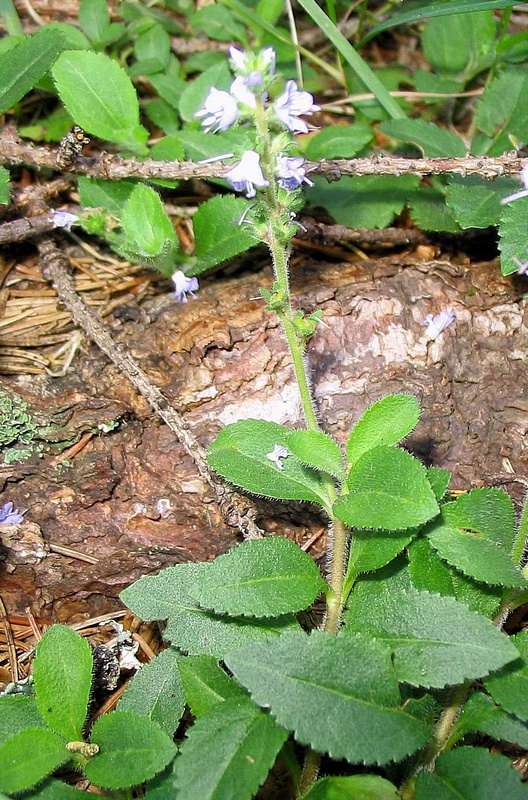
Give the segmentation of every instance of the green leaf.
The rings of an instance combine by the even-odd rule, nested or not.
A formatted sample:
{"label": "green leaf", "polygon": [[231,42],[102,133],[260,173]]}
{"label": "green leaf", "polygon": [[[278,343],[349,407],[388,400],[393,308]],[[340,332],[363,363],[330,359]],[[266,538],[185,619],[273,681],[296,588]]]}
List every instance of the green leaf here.
{"label": "green leaf", "polygon": [[123,208],[137,184],[129,180],[112,181],[103,179],[93,179],[79,174],[78,185],[81,205],[85,207],[96,208],[101,207],[120,217],[122,216]]}
{"label": "green leaf", "polygon": [[526,582],[510,555],[514,534],[514,520],[512,503],[508,496],[499,489],[473,489],[469,494],[442,506],[440,517],[428,526],[426,534],[431,544],[443,559],[466,575],[480,582],[511,587],[524,586]]}
{"label": "green leaf", "polygon": [[491,698],[480,692],[475,692],[465,705],[451,733],[451,740],[457,741],[469,732],[479,731],[484,733],[498,741],[504,741],[517,744],[524,749],[528,749],[528,724],[507,713],[493,702]]}
{"label": "green leaf", "polygon": [[[249,699],[235,698],[216,705],[210,712],[199,717],[188,733],[175,764],[175,780],[176,796],[206,799],[227,800],[236,796],[236,800],[250,800],[264,781],[288,735],[287,731],[279,727],[268,714],[260,710]],[[205,756],[214,753],[214,758]]]}
{"label": "green leaf", "polygon": [[0,113],[4,112],[10,108],[34,87],[37,82],[52,66],[61,50],[63,40],[62,35],[46,26],[37,31],[33,36],[26,39],[13,47],[7,52],[0,55]]}
{"label": "green leaf", "polygon": [[440,502],[445,497],[451,480],[451,472],[437,467],[429,467],[427,470],[427,476],[436,498]]}
{"label": "green leaf", "polygon": [[151,68],[148,73],[152,73],[162,72],[168,68],[171,51],[171,44],[169,35],[159,23],[153,23],[148,29],[138,36],[134,46],[134,52],[139,64],[151,63]]}
{"label": "green leaf", "polygon": [[500,704],[507,711],[528,723],[528,631],[524,630],[516,635],[511,637],[511,641],[516,647],[519,653],[518,659],[493,675],[489,676],[485,682],[485,686],[496,703]]}
{"label": "green leaf", "polygon": [[343,457],[340,449],[335,440],[321,431],[296,430],[291,432],[288,438],[288,449],[301,462],[318,470],[326,472],[336,477],[343,483],[346,479],[346,474],[343,468]]}
{"label": "green leaf", "polygon": [[39,783],[37,787],[24,793],[24,800],[79,800],[79,791],[72,786],[50,777]]}
{"label": "green leaf", "polygon": [[[245,149],[249,149],[253,146],[247,131],[243,130],[230,130],[213,135],[204,133],[197,130],[182,130],[178,132],[177,137],[183,144],[187,158],[196,161],[203,160]],[[227,186],[227,182],[222,181],[222,185]]]}
{"label": "green leaf", "polygon": [[509,135],[513,134],[521,143],[527,142],[528,114],[528,107],[525,101],[528,89],[528,73],[524,65],[507,67],[496,75],[486,88],[477,105],[476,121],[479,129],[490,137],[494,137],[494,145],[488,149],[488,155],[498,155],[512,146]]}
{"label": "green leaf", "polygon": [[0,745],[15,734],[27,728],[47,727],[46,726],[38,710],[36,700],[32,697],[25,696],[20,694],[12,695],[0,695]]}
{"label": "green leaf", "polygon": [[[412,218],[416,226],[424,230],[435,231],[460,232],[461,229],[454,217],[452,211],[446,204],[445,193],[437,188],[431,188],[421,187],[409,195],[408,203]],[[432,179],[433,184],[435,179]]]}
{"label": "green leaf", "polygon": [[214,5],[210,7],[202,7],[190,17],[190,23],[193,29],[201,30],[211,39],[219,41],[228,42],[238,41],[245,45],[247,44],[247,36],[244,26],[237,22],[234,14],[224,6],[218,5]]}
{"label": "green leaf", "polygon": [[219,195],[201,204],[193,219],[193,225],[196,242],[195,254],[198,260],[197,266],[193,269],[192,274],[196,275],[241,253],[246,251],[258,243],[248,230],[249,226],[239,225],[239,221],[248,209],[248,201],[228,195],[223,197]]}
{"label": "green leaf", "polygon": [[203,108],[204,102],[211,88],[215,87],[222,90],[228,90],[232,82],[233,78],[226,61],[222,60],[221,62],[211,67],[187,85],[185,89],[182,93],[178,109],[181,117],[184,121],[197,123],[195,115],[199,110]]}
{"label": "green leaf", "polygon": [[380,445],[395,445],[414,430],[419,421],[420,409],[417,399],[414,395],[406,394],[393,394],[382,398],[367,409],[351,431],[346,448],[348,461],[353,465],[361,456],[369,450]]}
{"label": "green leaf", "polygon": [[165,767],[173,758],[176,753],[176,748],[170,737],[160,729],[158,725],[145,717],[134,714],[128,711],[116,711],[109,714],[104,715],[97,720],[91,732],[91,742],[99,745],[100,751],[89,761],[84,770],[87,779],[99,786],[114,789],[119,789],[137,785],[151,778]]}
{"label": "green leaf", "polygon": [[416,534],[416,529],[408,529],[403,531],[386,531],[380,530],[375,532],[355,530],[351,538],[349,561],[349,571],[355,575],[364,572],[376,570],[390,563],[411,541]]}
{"label": "green leaf", "polygon": [[2,166],[0,166],[0,204],[10,204],[10,174],[8,170]]}
{"label": "green leaf", "polygon": [[394,664],[399,680],[417,686],[438,688],[485,676],[516,658],[518,652],[506,636],[489,620],[471,611],[464,605],[451,598],[414,590],[393,589],[389,591],[374,583],[362,580],[350,597],[348,610],[345,615],[346,629],[371,635],[386,643],[394,654]]}
{"label": "green leaf", "polygon": [[449,179],[448,190],[446,200],[455,218],[462,228],[484,228],[500,224],[499,223],[505,207],[500,204],[501,197],[514,192],[518,187],[518,183],[508,178],[498,178],[491,183],[477,175],[464,177],[454,175]]}
{"label": "green leaf", "polygon": [[79,22],[83,30],[92,43],[101,44],[110,25],[110,17],[105,0],[82,0],[79,7],[78,18]]}
{"label": "green leaf", "polygon": [[439,757],[436,763],[434,773],[421,772],[417,777],[414,800],[485,800],[504,800],[526,800],[526,785],[521,782],[522,775],[512,768],[510,760],[504,756],[491,753],[483,748],[459,747]]}
{"label": "green leaf", "polygon": [[8,793],[15,793],[31,787],[63,763],[69,760],[71,756],[62,739],[50,730],[38,728],[26,728],[7,740],[0,748],[0,791]]}
{"label": "green leaf", "polygon": [[397,214],[401,213],[407,202],[409,195],[420,185],[420,178],[412,175],[390,176],[375,176],[344,177],[337,183],[328,184],[325,179],[314,177],[315,187],[305,189],[305,195],[311,206],[323,206],[332,216],[336,223],[356,228],[383,228],[388,226]]}
{"label": "green leaf", "polygon": [[170,736],[174,734],[185,709],[185,700],[183,687],[178,666],[178,662],[181,657],[174,649],[168,648],[160,653],[138,671],[129,684],[117,707],[121,711],[130,711],[148,718],[159,725],[161,729]]}
{"label": "green leaf", "polygon": [[177,245],[176,235],[171,222],[164,209],[158,193],[150,187],[144,184],[137,184],[134,188],[125,204],[122,214],[122,224],[128,241],[127,245],[134,249],[144,258],[154,258],[160,255],[169,248],[174,249]]}
{"label": "green leaf", "polygon": [[202,607],[221,614],[256,617],[276,617],[286,613],[300,611],[308,607],[325,587],[325,583],[315,563],[310,556],[291,540],[280,536],[271,536],[260,540],[246,541],[210,562],[197,574],[192,590],[192,595]]}
{"label": "green leaf", "polygon": [[250,692],[255,702],[268,708],[280,724],[293,731],[296,739],[320,752],[327,752],[334,759],[345,758],[354,763],[382,764],[403,758],[424,745],[429,736],[428,728],[398,708],[400,701],[396,677],[388,651],[382,644],[359,637],[337,636],[315,630],[310,636],[300,632],[285,634],[277,641],[251,645],[229,655],[226,660],[228,668]]}
{"label": "green leaf", "polygon": [[348,482],[349,493],[338,498],[333,506],[336,516],[350,527],[389,530],[404,530],[424,524],[438,513],[439,508],[427,478],[426,470],[419,461],[408,453],[395,447],[380,446],[369,450],[361,456],[351,471]]}
{"label": "green leaf", "polygon": [[400,796],[396,787],[381,776],[365,774],[345,777],[326,777],[318,780],[302,798],[302,800],[399,800]]}
{"label": "green leaf", "polygon": [[177,136],[168,135],[154,144],[151,148],[150,153],[150,157],[156,160],[175,161],[180,161],[184,159],[184,151],[182,143]]}
{"label": "green leaf", "polygon": [[526,218],[528,211],[528,198],[522,198],[506,206],[503,213],[503,217],[499,229],[499,247],[501,258],[501,271],[504,276],[517,272],[519,265],[514,259],[524,262],[526,258],[525,238],[526,232]]}
{"label": "green leaf", "polygon": [[451,74],[459,73],[467,67],[470,77],[493,63],[496,27],[492,10],[485,10],[478,13],[458,14],[454,13],[443,17],[430,20],[425,26],[422,33],[422,45],[427,59],[437,72]]}
{"label": "green leaf", "polygon": [[247,697],[246,691],[219,666],[218,660],[210,656],[188,656],[180,660],[179,668],[185,692],[185,699],[190,708],[193,715],[197,717],[209,711],[218,704],[230,699]]}
{"label": "green leaf", "polygon": [[42,718],[51,729],[69,741],[77,741],[82,739],[82,730],[86,717],[92,679],[92,653],[89,643],[77,633],[64,625],[53,625],[45,634],[37,646],[35,658],[33,663],[36,700]]}
{"label": "green leaf", "polygon": [[160,97],[175,110],[178,111],[181,96],[186,86],[186,84],[181,74],[181,66],[177,58],[171,54],[168,65],[165,71],[151,75],[149,81],[155,89]]}
{"label": "green leaf", "polygon": [[52,71],[58,92],[69,113],[76,122],[89,133],[117,144],[141,155],[146,155],[148,151],[145,145],[149,132],[139,124],[139,108],[138,99],[132,82],[123,69],[114,61],[104,54],[78,50],[63,52],[57,60]]}
{"label": "green leaf", "polygon": [[467,153],[467,148],[462,139],[449,131],[425,120],[415,119],[408,119],[404,120],[394,120],[382,122],[378,127],[386,135],[399,141],[410,142],[416,145],[426,157],[464,157]]}
{"label": "green leaf", "polygon": [[306,148],[305,155],[307,159],[314,161],[323,159],[352,158],[372,141],[374,135],[372,129],[367,123],[356,122],[351,125],[331,125],[323,129],[310,138]]}
{"label": "green leaf", "polygon": [[123,591],[120,596],[123,602],[141,618],[145,620],[170,618],[164,635],[174,646],[193,655],[205,654],[222,658],[227,652],[248,643],[278,636],[285,630],[299,627],[294,616],[288,615],[276,619],[264,620],[249,620],[241,618],[229,618],[215,615],[200,608],[191,595],[196,578],[209,565],[205,564],[182,564],[164,570],[157,575],[143,578]]}
{"label": "green leaf", "polygon": [[302,500],[314,502],[329,510],[329,502],[321,476],[313,469],[306,467],[291,455],[281,459],[282,470],[267,456],[273,453],[275,445],[287,447],[290,430],[273,422],[249,419],[228,425],[222,429],[213,443],[209,447],[207,457],[209,465],[219,474],[235,485],[255,494],[286,500]]}

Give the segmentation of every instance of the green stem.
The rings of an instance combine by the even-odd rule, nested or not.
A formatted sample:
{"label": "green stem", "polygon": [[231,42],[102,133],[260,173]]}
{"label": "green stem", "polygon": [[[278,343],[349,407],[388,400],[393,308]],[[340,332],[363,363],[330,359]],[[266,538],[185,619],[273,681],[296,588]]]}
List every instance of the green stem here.
{"label": "green stem", "polygon": [[24,35],[24,31],[13,0],[0,0],[0,17],[3,19],[4,25],[9,35]]}
{"label": "green stem", "polygon": [[297,797],[301,798],[316,781],[318,776],[321,758],[320,754],[310,749],[307,751],[304,764]]}

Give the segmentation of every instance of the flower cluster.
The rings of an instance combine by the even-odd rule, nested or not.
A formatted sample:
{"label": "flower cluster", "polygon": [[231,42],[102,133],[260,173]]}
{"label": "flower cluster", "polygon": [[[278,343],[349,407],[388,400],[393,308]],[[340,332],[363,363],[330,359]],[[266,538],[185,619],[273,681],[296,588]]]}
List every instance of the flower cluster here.
{"label": "flower cluster", "polygon": [[[263,110],[268,98],[268,90],[274,77],[276,58],[273,48],[267,48],[257,54],[249,54],[231,46],[229,50],[231,64],[236,76],[228,92],[212,87],[205,100],[204,108],[196,113],[206,132],[225,131],[237,122],[255,121],[259,109]],[[288,80],[284,91],[266,111],[266,119],[276,127],[282,127],[293,133],[307,133],[310,127],[300,116],[311,115],[320,110],[309,92],[299,90],[295,80]],[[267,187],[269,183],[261,164],[261,155],[255,150],[247,150],[241,159],[225,176],[235,191],[244,192],[248,198],[255,197],[257,189]],[[289,192],[295,191],[304,183],[312,185],[303,167],[304,159],[291,157],[279,152],[275,157],[274,174],[280,187]]]}

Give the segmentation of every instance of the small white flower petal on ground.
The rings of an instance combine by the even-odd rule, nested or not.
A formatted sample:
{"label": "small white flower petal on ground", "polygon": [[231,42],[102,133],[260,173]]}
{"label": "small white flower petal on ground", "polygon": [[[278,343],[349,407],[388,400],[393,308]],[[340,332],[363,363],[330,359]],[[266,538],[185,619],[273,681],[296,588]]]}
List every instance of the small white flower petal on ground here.
{"label": "small white flower petal on ground", "polygon": [[186,294],[188,293],[193,297],[195,297],[194,292],[198,291],[199,287],[198,279],[195,277],[188,277],[180,270],[176,270],[172,276],[172,280],[175,286],[175,298],[177,302],[187,303],[187,299]]}
{"label": "small white flower petal on ground", "polygon": [[74,224],[79,218],[75,215],[65,211],[61,211],[55,210],[53,213],[53,223],[55,227],[60,227],[64,228],[68,231],[71,231],[72,224]]}
{"label": "small white flower petal on ground", "polygon": [[248,79],[242,76],[238,76],[233,82],[230,89],[231,94],[236,98],[236,100],[252,108],[256,108],[256,98],[252,91],[248,87]]}
{"label": "small white flower petal on ground", "polygon": [[279,459],[288,457],[290,454],[287,449],[287,448],[279,444],[275,444],[272,452],[265,455],[270,461],[274,462],[278,469],[282,471],[284,469],[284,465]]}
{"label": "small white flower petal on ground", "polygon": [[303,166],[305,160],[301,157],[288,157],[282,154],[277,157],[277,177],[279,185],[287,191],[293,191],[301,186],[303,182],[310,186],[314,185],[312,181],[306,177],[306,172]]}
{"label": "small white flower petal on ground", "polygon": [[430,341],[434,341],[456,318],[454,313],[450,308],[442,311],[436,316],[429,314],[426,318],[423,324],[426,325],[425,335]]}
{"label": "small white flower petal on ground", "polygon": [[303,91],[299,91],[295,80],[287,81],[284,93],[278,98],[274,105],[274,109],[277,117],[291,132],[308,133],[309,127],[305,121],[298,119],[299,114],[310,115],[315,112],[320,110],[320,107],[314,104],[314,98],[309,92]]}
{"label": "small white flower petal on ground", "polygon": [[256,194],[256,188],[268,187],[269,183],[265,178],[260,165],[260,155],[253,150],[249,150],[244,153],[239,163],[226,173],[225,177],[236,191],[245,192],[247,198],[253,198]]}
{"label": "small white flower petal on ground", "polygon": [[204,117],[201,123],[204,128],[206,133],[211,131],[215,133],[220,130],[225,131],[235,122],[238,117],[239,112],[237,100],[228,92],[212,87],[204,103],[204,109],[196,112],[195,116],[199,118]]}

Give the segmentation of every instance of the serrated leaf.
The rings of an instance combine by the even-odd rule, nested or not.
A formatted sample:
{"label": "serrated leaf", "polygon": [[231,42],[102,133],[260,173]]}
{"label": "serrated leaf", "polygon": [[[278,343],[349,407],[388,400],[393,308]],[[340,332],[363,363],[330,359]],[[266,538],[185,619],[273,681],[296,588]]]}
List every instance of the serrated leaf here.
{"label": "serrated leaf", "polygon": [[223,428],[208,449],[207,458],[209,465],[219,474],[235,485],[255,494],[286,500],[302,500],[314,502],[329,510],[329,502],[321,476],[313,469],[306,467],[291,455],[280,459],[283,469],[279,468],[276,463],[267,457],[273,452],[276,445],[287,447],[290,430],[273,422],[249,419],[230,424]]}
{"label": "serrated leaf", "polygon": [[367,774],[342,777],[326,777],[318,780],[302,798],[302,800],[399,800],[400,796],[396,787],[391,783],[380,776]]}
{"label": "serrated leaf", "polygon": [[337,183],[328,184],[326,180],[317,177],[313,178],[315,186],[305,190],[306,197],[311,206],[320,206],[326,209],[337,223],[354,228],[384,228],[391,224],[395,216],[403,210],[412,191],[418,187],[420,180],[417,176],[409,175],[399,176],[376,176],[344,177]]}
{"label": "serrated leaf", "polygon": [[159,725],[161,729],[170,736],[174,734],[185,709],[185,698],[178,663],[181,657],[173,648],[168,648],[160,653],[138,671],[130,682],[117,706],[119,711],[130,711],[146,717]]}
{"label": "serrated leaf", "polygon": [[352,158],[368,144],[372,141],[374,135],[371,127],[367,123],[356,122],[351,125],[331,125],[323,129],[310,138],[306,148],[305,155],[307,159],[314,161],[323,159]]}
{"label": "serrated leaf", "polygon": [[79,22],[85,33],[92,42],[97,43],[102,43],[106,32],[110,24],[110,17],[105,0],[82,0],[79,7],[78,18]]}
{"label": "serrated leaf", "polygon": [[501,261],[501,271],[503,275],[508,275],[518,271],[519,265],[515,260],[522,262],[526,261],[525,235],[526,229],[526,219],[528,211],[528,198],[522,198],[505,206],[499,229],[499,246]]}
{"label": "serrated leaf", "polygon": [[4,167],[0,165],[0,204],[9,204],[10,200],[10,174],[8,170]]}
{"label": "serrated leaf", "polygon": [[394,664],[399,680],[417,686],[437,688],[485,676],[516,658],[518,652],[506,636],[489,620],[471,611],[464,605],[449,597],[413,590],[398,589],[386,590],[363,580],[350,597],[345,619],[347,629],[373,636],[387,644],[394,654]]}
{"label": "serrated leaf", "polygon": [[473,176],[452,176],[449,180],[446,202],[451,209],[458,223],[464,228],[484,228],[499,224],[504,209],[500,201],[501,197],[515,192],[519,184],[511,179],[499,177],[492,183],[478,176]]}
{"label": "serrated leaf", "polygon": [[[24,793],[24,800],[79,800],[79,791],[72,786],[56,779],[52,778],[47,778],[39,783],[37,787]],[[2,800],[4,796],[0,795]]]}
{"label": "serrated leaf", "polygon": [[100,752],[89,760],[84,770],[87,779],[99,786],[114,789],[119,789],[137,785],[151,778],[165,767],[173,758],[176,753],[176,748],[170,737],[160,729],[158,725],[146,718],[127,711],[117,711],[104,715],[97,720],[91,732],[91,742],[99,745]]}
{"label": "serrated leaf", "polygon": [[350,463],[354,464],[363,454],[374,447],[381,445],[395,445],[410,433],[418,424],[420,413],[420,409],[416,396],[408,394],[396,394],[386,396],[368,408],[352,429],[346,447],[347,457]]}
{"label": "serrated leaf", "polygon": [[[208,713],[200,717],[189,731],[175,764],[174,784],[178,796],[199,798],[203,800],[228,800],[234,797],[235,785],[237,800],[250,800],[264,781],[288,735],[287,731],[279,727],[270,716],[258,708],[248,699],[237,698],[228,700],[216,706]],[[214,753],[214,758],[204,758],[205,753]]]}
{"label": "serrated leaf", "polygon": [[406,119],[404,120],[391,120],[383,122],[379,125],[380,130],[386,135],[399,141],[410,142],[416,145],[426,157],[464,157],[467,153],[467,148],[462,139],[451,132],[432,123],[419,119]]}
{"label": "serrated leaf", "polygon": [[471,75],[490,65],[493,59],[496,28],[492,10],[483,10],[477,13],[459,14],[455,13],[428,21],[422,33],[422,44],[426,57],[435,70],[441,73],[455,74],[467,67],[471,69]]}
{"label": "serrated leaf", "polygon": [[324,588],[325,583],[313,559],[291,540],[280,536],[272,536],[257,540],[248,540],[210,562],[196,576],[191,594],[201,607],[220,614],[255,617],[277,617],[283,614],[297,612],[307,608]]}
{"label": "serrated leaf", "polygon": [[451,472],[437,467],[429,467],[427,470],[427,476],[436,498],[440,502],[444,497],[448,489],[451,478]]}
{"label": "serrated leaf", "polygon": [[157,575],[145,577],[123,591],[120,596],[123,602],[143,620],[160,619],[169,619],[164,635],[173,645],[192,655],[209,655],[221,658],[228,652],[249,643],[281,635],[286,630],[299,627],[293,614],[269,620],[232,618],[215,615],[200,608],[190,595],[195,581],[201,570],[207,568],[207,564],[182,564],[164,570]]}
{"label": "serrated leaf", "polygon": [[510,498],[498,489],[473,489],[468,495],[462,496],[456,501],[442,506],[440,517],[428,526],[426,534],[431,544],[443,559],[466,575],[480,582],[511,587],[523,586],[527,583],[509,554],[514,538],[514,522],[513,507]]}
{"label": "serrated leaf", "polygon": [[46,727],[38,710],[35,698],[17,694],[13,695],[4,695],[0,696],[0,745],[17,733],[27,728]]}
{"label": "serrated leaf", "polygon": [[52,66],[61,50],[63,38],[59,31],[51,30],[46,26],[37,31],[34,35],[17,44],[8,51],[0,55],[0,113],[4,112],[10,108],[32,89],[39,80]]}
{"label": "serrated leaf", "polygon": [[106,209],[120,217],[123,211],[123,208],[137,184],[135,182],[127,180],[113,181],[101,179],[92,179],[83,175],[79,175],[78,184],[81,205],[85,207]]}
{"label": "serrated leaf", "polygon": [[485,89],[484,93],[477,103],[476,122],[480,130],[490,137],[495,137],[494,145],[488,151],[488,155],[497,155],[511,147],[511,142],[508,137],[511,133],[522,143],[526,142],[528,122],[528,108],[525,100],[528,89],[528,74],[524,66],[508,66],[498,73]]}
{"label": "serrated leaf", "polygon": [[288,438],[288,450],[303,463],[314,468],[328,473],[336,477],[342,482],[346,480],[346,474],[343,468],[343,459],[341,451],[335,440],[321,431],[303,430],[296,430],[291,432]]}
{"label": "serrated leaf", "polygon": [[69,760],[71,755],[67,749],[64,740],[48,729],[36,728],[27,728],[8,739],[0,748],[0,791],[8,793],[15,793],[31,787],[63,763]]}
{"label": "serrated leaf", "polygon": [[416,534],[416,529],[409,529],[402,531],[367,531],[355,530],[351,536],[349,559],[349,572],[356,574],[376,570],[390,563],[411,541]]}
{"label": "serrated leaf", "polygon": [[396,678],[387,649],[380,643],[359,637],[337,636],[315,630],[309,637],[303,633],[288,633],[273,642],[252,645],[230,654],[226,660],[228,668],[249,691],[257,704],[268,708],[280,724],[293,731],[297,740],[336,759],[345,758],[354,763],[382,764],[392,760],[400,760],[424,745],[430,735],[427,727],[398,708],[400,701]]}
{"label": "serrated leaf", "polygon": [[485,686],[496,703],[500,704],[506,711],[527,722],[528,722],[528,631],[524,630],[511,638],[511,642],[516,647],[519,654],[517,660],[507,665],[497,673],[488,677],[485,681]]}
{"label": "serrated leaf", "polygon": [[444,193],[434,188],[420,187],[410,194],[408,199],[408,203],[412,218],[415,224],[423,230],[436,231],[458,232],[461,230],[459,225],[455,219],[451,210],[447,205]]}
{"label": "serrated leaf", "polygon": [[219,666],[218,660],[210,656],[190,656],[180,659],[179,668],[185,692],[185,699],[195,717],[206,713],[219,703],[235,698],[247,698],[247,692]]}
{"label": "serrated leaf", "polygon": [[244,227],[238,223],[248,208],[247,200],[228,195],[223,197],[219,195],[202,204],[193,218],[193,225],[196,242],[195,254],[198,260],[198,264],[193,270],[192,274],[196,275],[241,253],[256,245],[258,241],[249,233],[249,226]]}
{"label": "serrated leaf", "polygon": [[504,756],[491,753],[484,748],[459,747],[439,757],[435,765],[435,773],[421,773],[417,776],[414,800],[485,800],[504,800],[526,800],[526,785],[521,782],[522,775],[512,768],[510,760]]}
{"label": "serrated leaf", "polygon": [[133,85],[126,73],[117,63],[104,54],[78,50],[63,52],[56,61],[52,72],[59,94],[69,113],[80,126],[90,133],[144,155],[148,152],[145,144],[148,137],[148,131],[139,124],[139,105],[137,95]]}
{"label": "serrated leaf", "polygon": [[528,749],[528,724],[509,714],[495,704],[491,698],[480,692],[475,692],[465,705],[451,733],[451,740],[456,741],[462,738],[465,734],[476,731],[484,733],[498,741],[504,741],[517,744],[524,749]]}
{"label": "serrated leaf", "polygon": [[37,646],[33,664],[36,701],[43,720],[50,728],[68,741],[77,741],[82,739],[82,730],[86,717],[92,679],[92,653],[89,643],[77,633],[64,625],[53,625],[45,634]]}
{"label": "serrated leaf", "polygon": [[439,508],[427,478],[426,470],[419,461],[408,453],[395,447],[379,446],[369,450],[362,455],[350,472],[348,483],[349,493],[338,498],[334,504],[333,509],[337,517],[351,527],[357,528],[391,530],[404,530],[424,524],[438,513]]}
{"label": "serrated leaf", "polygon": [[174,248],[178,245],[172,224],[165,211],[158,193],[150,187],[144,184],[137,184],[125,204],[122,214],[122,225],[130,247],[136,250],[145,258],[154,258],[163,253],[167,246]]}

